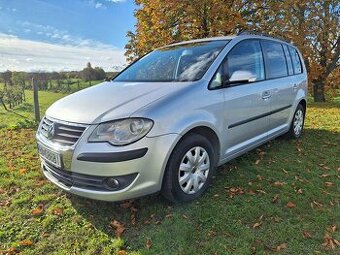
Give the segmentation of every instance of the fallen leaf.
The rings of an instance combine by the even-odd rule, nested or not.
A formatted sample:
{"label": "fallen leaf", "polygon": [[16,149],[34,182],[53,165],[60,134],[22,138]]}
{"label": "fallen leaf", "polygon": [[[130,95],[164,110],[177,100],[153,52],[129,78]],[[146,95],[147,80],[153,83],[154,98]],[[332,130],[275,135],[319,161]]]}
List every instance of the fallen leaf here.
{"label": "fallen leaf", "polygon": [[272,199],[272,203],[276,203],[278,200],[279,196],[277,193]]}
{"label": "fallen leaf", "polygon": [[19,242],[19,245],[24,246],[29,246],[33,245],[33,242],[30,240],[29,239],[25,239],[25,240]]}
{"label": "fallen leaf", "polygon": [[217,233],[215,231],[209,230],[207,235],[210,237],[216,236]]}
{"label": "fallen leaf", "polygon": [[260,221],[260,223],[256,222],[257,223],[253,224],[252,228],[255,229],[255,228],[259,228],[262,224]]}
{"label": "fallen leaf", "polygon": [[311,233],[307,231],[303,231],[302,233],[304,238],[307,238],[305,239],[310,238],[312,237]]}
{"label": "fallen leaf", "polygon": [[125,255],[128,253],[124,250],[119,250],[121,251],[118,251],[117,255]]}
{"label": "fallen leaf", "polygon": [[325,178],[330,176],[330,174],[324,174],[320,175],[321,178]]}
{"label": "fallen leaf", "polygon": [[63,213],[63,209],[62,208],[58,208],[58,207],[52,210],[52,212],[53,215],[62,215]]}
{"label": "fallen leaf", "polygon": [[288,174],[288,172],[284,169],[280,169],[286,174]]}
{"label": "fallen leaf", "polygon": [[230,187],[232,188],[227,188],[227,192],[229,193],[230,197],[233,197],[237,195],[243,195],[245,193],[243,188],[239,187]]}
{"label": "fallen leaf", "polygon": [[284,182],[276,181],[276,183],[275,181],[273,185],[277,187],[281,187],[287,184]]}
{"label": "fallen leaf", "polygon": [[184,219],[188,219],[188,216],[184,214],[182,214],[182,216]]}
{"label": "fallen leaf", "polygon": [[276,251],[280,251],[286,249],[287,247],[287,243],[283,243],[281,244],[276,247]]}
{"label": "fallen leaf", "polygon": [[132,206],[132,202],[131,201],[127,201],[125,202],[120,204],[120,207],[126,209],[130,208]]}
{"label": "fallen leaf", "polygon": [[297,190],[296,189],[296,193],[300,194],[304,193],[303,192],[301,188]]}
{"label": "fallen leaf", "polygon": [[43,233],[42,236],[43,237],[45,238],[50,236],[50,234],[48,233]]}
{"label": "fallen leaf", "polygon": [[165,218],[169,218],[173,217],[173,214],[168,214],[165,216]]}
{"label": "fallen leaf", "polygon": [[326,182],[323,184],[327,187],[331,187],[335,184],[331,182],[330,182]]}
{"label": "fallen leaf", "polygon": [[146,247],[149,251],[150,247],[151,249],[152,243],[151,239],[148,238],[146,242]]}
{"label": "fallen leaf", "polygon": [[336,240],[332,238],[330,234],[326,232],[324,236],[324,242],[321,244],[327,248],[329,248],[333,250],[336,248],[336,245],[340,246],[339,242]]}
{"label": "fallen leaf", "polygon": [[259,164],[261,160],[259,159],[258,158],[255,162],[255,165],[258,165]]}
{"label": "fallen leaf", "polygon": [[22,175],[26,173],[27,171],[27,169],[26,168],[23,168],[19,169],[20,176],[21,175]]}
{"label": "fallen leaf", "polygon": [[288,208],[294,208],[297,206],[292,202],[288,202],[286,206]]}
{"label": "fallen leaf", "polygon": [[116,237],[120,237],[125,230],[126,228],[123,226],[125,225],[116,220],[113,220],[110,224],[111,227],[115,229],[115,233]]}
{"label": "fallen leaf", "polygon": [[43,213],[44,209],[44,205],[43,204],[39,204],[38,207],[32,210],[32,214],[35,215],[41,215]]}

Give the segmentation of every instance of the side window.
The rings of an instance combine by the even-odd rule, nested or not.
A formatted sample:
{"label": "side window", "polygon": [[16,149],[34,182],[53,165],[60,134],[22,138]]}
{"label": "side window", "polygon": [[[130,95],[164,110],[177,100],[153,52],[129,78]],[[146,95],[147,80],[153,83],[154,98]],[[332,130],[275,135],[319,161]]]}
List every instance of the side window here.
{"label": "side window", "polygon": [[290,47],[289,46],[289,50],[292,58],[294,73],[294,74],[298,74],[302,73],[302,67],[299,55],[298,53],[294,48]]}
{"label": "side window", "polygon": [[254,81],[260,81],[265,79],[265,75],[263,58],[261,48],[259,41],[255,40],[245,40],[236,45],[228,54],[218,69],[211,81],[209,87],[211,89],[217,88],[222,86],[223,78],[229,80],[233,75],[237,75],[236,71],[238,71],[238,76],[242,72],[246,72],[251,73],[254,78]]}
{"label": "side window", "polygon": [[267,77],[268,79],[277,78],[283,77],[288,75],[285,56],[284,53],[282,45],[279,43],[268,41],[262,41],[263,49],[266,62]]}
{"label": "side window", "polygon": [[294,74],[293,69],[291,57],[289,52],[288,47],[287,45],[283,45],[284,51],[286,58],[287,62],[288,72],[289,75],[293,75]]}
{"label": "side window", "polygon": [[224,73],[226,74],[226,78],[230,79],[234,73],[234,72],[239,71],[250,72],[254,76],[254,80],[257,81],[264,80],[265,76],[263,58],[261,48],[259,41],[255,40],[245,40],[236,45],[232,50],[228,53],[226,61],[226,65],[224,65]]}

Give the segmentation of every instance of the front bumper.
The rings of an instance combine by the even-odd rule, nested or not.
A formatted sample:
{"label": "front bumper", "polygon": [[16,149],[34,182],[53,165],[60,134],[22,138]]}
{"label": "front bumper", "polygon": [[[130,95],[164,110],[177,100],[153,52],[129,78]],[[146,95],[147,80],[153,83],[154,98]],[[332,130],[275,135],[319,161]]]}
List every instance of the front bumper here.
{"label": "front bumper", "polygon": [[[41,159],[42,170],[46,178],[65,191],[81,196],[97,200],[112,201],[119,201],[139,197],[157,192],[161,189],[163,175],[166,164],[172,150],[180,137],[178,134],[171,134],[155,137],[145,137],[133,144],[125,146],[113,146],[108,143],[88,143],[87,134],[91,134],[94,127],[89,128],[73,147],[65,147],[51,143],[38,132],[36,136],[37,142],[54,151],[60,154],[63,162],[63,167],[59,168],[50,164],[46,160]],[[106,189],[105,185],[108,178],[113,178],[118,180],[120,184],[118,189],[112,190]],[[127,152],[137,152],[135,156]]]}

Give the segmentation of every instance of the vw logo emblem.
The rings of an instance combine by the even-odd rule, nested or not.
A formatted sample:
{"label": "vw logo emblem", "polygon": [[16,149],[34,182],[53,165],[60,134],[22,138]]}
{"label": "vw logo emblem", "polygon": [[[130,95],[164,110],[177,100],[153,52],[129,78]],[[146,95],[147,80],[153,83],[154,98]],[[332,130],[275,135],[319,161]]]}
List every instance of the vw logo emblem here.
{"label": "vw logo emblem", "polygon": [[54,135],[55,131],[55,129],[54,124],[52,124],[48,127],[47,134],[47,138],[52,139]]}

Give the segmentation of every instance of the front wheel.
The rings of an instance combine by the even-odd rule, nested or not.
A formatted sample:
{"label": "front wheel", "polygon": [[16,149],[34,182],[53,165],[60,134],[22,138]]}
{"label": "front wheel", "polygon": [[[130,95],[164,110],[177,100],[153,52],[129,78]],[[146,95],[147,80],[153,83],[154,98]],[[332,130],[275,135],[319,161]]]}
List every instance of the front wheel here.
{"label": "front wheel", "polygon": [[286,135],[286,138],[291,139],[297,139],[301,137],[303,129],[305,116],[305,111],[304,107],[300,104],[296,108],[290,128]]}
{"label": "front wheel", "polygon": [[202,195],[210,185],[215,166],[214,162],[214,150],[212,145],[207,138],[198,134],[191,134],[183,138],[175,148],[170,157],[165,172],[162,189],[163,196],[174,202],[189,202],[196,199]]}

